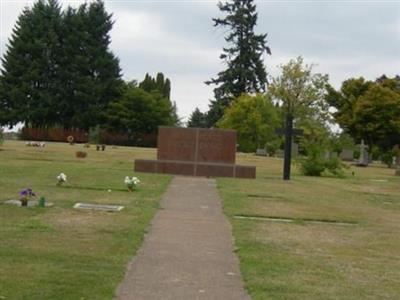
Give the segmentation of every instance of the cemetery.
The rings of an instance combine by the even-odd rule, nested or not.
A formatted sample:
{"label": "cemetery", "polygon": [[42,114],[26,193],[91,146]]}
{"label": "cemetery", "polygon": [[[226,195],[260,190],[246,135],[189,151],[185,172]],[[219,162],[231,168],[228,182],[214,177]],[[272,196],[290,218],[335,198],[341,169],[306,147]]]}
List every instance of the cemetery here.
{"label": "cemetery", "polygon": [[[205,1],[173,1],[35,0],[29,1],[6,1],[1,4],[0,67],[0,300],[162,300],[210,299],[249,300],[280,299],[329,300],[400,299],[400,76],[398,72],[398,42],[393,36],[399,20],[399,3],[361,3],[313,2],[311,6],[297,1],[282,2],[247,0]],[[365,30],[366,18],[373,26]]]}
{"label": "cemetery", "polygon": [[[75,158],[74,152],[84,144],[48,143],[45,148],[26,147],[24,142],[8,141],[1,147],[0,166],[1,201],[0,208],[1,223],[0,268],[1,296],[11,299],[63,299],[82,298],[111,299],[123,278],[127,263],[140,246],[145,232],[171,179],[171,175],[137,172],[133,173],[133,160],[157,158],[157,149],[119,147],[101,153],[92,148],[87,149],[89,155],[83,160]],[[399,185],[400,177],[393,176],[393,170],[375,162],[366,167],[349,166],[344,180],[333,176],[309,177],[301,175],[295,164],[289,184],[282,180],[283,159],[271,157],[261,157],[250,154],[238,153],[235,160],[240,164],[257,166],[257,177],[252,179],[218,178],[216,182],[226,215],[233,227],[236,251],[247,289],[254,299],[263,299],[267,294],[277,298],[303,294],[309,299],[332,298],[336,297],[358,299],[380,296],[383,289],[389,300],[398,294],[398,250],[400,246],[398,238],[400,197]],[[16,197],[21,187],[31,186],[37,197],[43,196],[54,205],[45,208],[37,207],[23,208],[2,203]],[[128,191],[123,178],[132,174],[141,180],[134,192]],[[56,177],[61,171],[68,177],[60,186]],[[83,210],[72,208],[78,203],[87,203]],[[385,277],[385,288],[381,287],[381,274],[392,274]],[[103,211],[111,205],[118,207],[112,212]],[[100,205],[99,210],[89,209],[91,205]],[[281,222],[288,218],[292,222]]]}

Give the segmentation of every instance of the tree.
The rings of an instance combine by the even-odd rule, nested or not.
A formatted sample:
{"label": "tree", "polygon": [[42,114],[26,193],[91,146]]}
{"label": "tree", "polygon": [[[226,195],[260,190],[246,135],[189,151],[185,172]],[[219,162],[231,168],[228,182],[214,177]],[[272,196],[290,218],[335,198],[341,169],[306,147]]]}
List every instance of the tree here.
{"label": "tree", "polygon": [[31,9],[26,8],[20,16],[13,31],[3,62],[2,75],[0,79],[0,108],[4,109],[4,113],[0,113],[0,123],[6,125],[13,125],[19,122],[24,122],[26,126],[40,127],[61,126],[68,128],[72,127],[86,129],[101,123],[104,119],[104,112],[108,103],[120,95],[121,76],[118,60],[108,48],[110,43],[109,32],[113,25],[111,15],[107,14],[102,1],[93,2],[89,5],[83,4],[76,10],[69,7],[63,14],[56,0],[38,0]]}
{"label": "tree", "polygon": [[154,78],[147,73],[146,73],[145,77],[143,81],[139,83],[139,87],[148,92],[157,91],[165,98],[169,99],[170,101],[170,96],[171,84],[170,80],[167,78],[164,79],[164,74],[160,72],[156,74],[158,75]]}
{"label": "tree", "polygon": [[400,142],[400,92],[396,92],[389,88],[374,82],[361,97],[359,97],[354,107],[354,127],[363,139],[371,146],[376,145],[382,150],[386,151],[391,150],[394,145]]}
{"label": "tree", "polygon": [[140,88],[128,83],[123,85],[123,93],[121,98],[109,104],[107,111],[107,120],[106,125],[107,129],[131,135],[139,133],[156,133],[159,125],[174,125],[174,120],[171,113],[172,108],[169,100],[163,97],[157,92],[147,92]]}
{"label": "tree", "polygon": [[45,127],[56,123],[58,115],[57,105],[62,99],[60,88],[61,84],[60,71],[62,67],[59,62],[62,56],[61,37],[62,20],[60,8],[56,0],[38,0],[31,9],[25,8],[19,17],[14,28],[2,62],[0,85],[0,104],[2,111],[0,118],[1,124],[11,126],[23,121],[27,125]]}
{"label": "tree", "polygon": [[218,86],[214,90],[215,100],[210,103],[210,110],[208,114],[208,121],[210,127],[222,117],[224,109],[230,104],[232,100],[244,93],[252,94],[265,91],[265,87],[267,80],[267,74],[264,66],[262,57],[265,52],[270,54],[270,49],[266,45],[266,34],[262,34],[258,35],[253,32],[256,25],[258,16],[256,12],[256,6],[253,0],[233,0],[235,1],[225,3],[219,2],[218,7],[220,11],[227,15],[223,18],[213,18],[214,26],[228,28],[229,34],[224,38],[229,47],[224,47],[220,58],[227,65],[227,69],[218,73],[217,77],[205,82],[205,84]]}
{"label": "tree", "polygon": [[278,139],[275,133],[275,129],[279,123],[279,116],[278,109],[267,96],[260,94],[254,96],[242,94],[242,96],[238,97],[226,111],[222,119],[216,125],[221,128],[232,129],[237,130],[239,149],[244,152],[254,152],[258,148],[264,148],[267,142],[272,143],[277,141]]}
{"label": "tree", "polygon": [[207,125],[206,114],[202,112],[196,107],[195,109],[190,116],[188,122],[187,127],[196,128],[207,128]]}
{"label": "tree", "polygon": [[353,138],[357,140],[361,139],[360,133],[358,131],[355,126],[354,117],[354,108],[359,97],[361,97],[369,88],[372,82],[366,80],[362,77],[358,78],[352,78],[347,80],[342,83],[341,89],[337,91],[332,87],[328,85],[326,99],[329,105],[335,108],[336,110],[333,116],[335,120],[346,133],[350,134]]}
{"label": "tree", "polygon": [[343,82],[339,92],[330,87],[326,98],[329,104],[337,110],[334,114],[334,118],[344,131],[352,136],[354,140],[359,141],[363,139],[368,143],[370,152],[374,149],[378,149],[382,154],[391,149],[394,145],[400,143],[400,132],[398,124],[400,85],[400,77],[396,76],[392,78],[383,75],[375,81],[367,81],[363,78],[351,78]]}
{"label": "tree", "polygon": [[[72,126],[85,129],[101,124],[106,120],[105,112],[109,103],[120,97],[122,83],[118,58],[112,53],[109,47],[111,41],[110,34],[113,24],[112,15],[107,13],[102,1],[90,2],[90,5],[85,4],[81,5],[76,13],[76,22],[69,28],[65,28],[68,32],[63,44],[67,47],[72,39],[72,45],[77,44],[77,46],[68,53],[66,64],[71,66],[71,70],[67,68],[70,72],[67,76],[72,84],[68,89],[69,95],[73,100],[75,112],[71,121]],[[78,37],[73,35],[80,32]]]}
{"label": "tree", "polygon": [[312,65],[305,65],[302,56],[291,60],[285,65],[281,65],[281,74],[271,80],[268,92],[272,98],[277,100],[285,115],[293,119],[297,126],[304,129],[308,137],[321,137],[325,136],[328,122],[331,122],[331,117],[329,111],[329,106],[326,100],[326,89],[328,80],[328,76],[317,73],[313,74]]}
{"label": "tree", "polygon": [[326,134],[323,134],[326,128],[326,123],[330,117],[327,104],[325,100],[325,94],[328,77],[327,75],[315,74],[312,73],[312,65],[304,65],[302,56],[289,61],[286,65],[281,65],[281,75],[272,78],[272,82],[269,86],[269,94],[280,104],[285,116],[285,147],[283,177],[284,180],[290,180],[291,160],[291,153],[293,121],[297,124],[302,124],[303,128],[308,130],[308,134],[307,138],[322,141],[326,139]]}
{"label": "tree", "polygon": [[155,78],[146,73],[145,77],[143,81],[139,83],[139,87],[145,91],[152,93],[159,93],[161,97],[165,98],[169,101],[172,108],[171,112],[171,116],[174,121],[173,124],[177,126],[181,125],[181,121],[178,115],[176,103],[175,102],[171,102],[170,98],[171,84],[170,80],[168,78],[164,78],[164,73],[158,72]]}

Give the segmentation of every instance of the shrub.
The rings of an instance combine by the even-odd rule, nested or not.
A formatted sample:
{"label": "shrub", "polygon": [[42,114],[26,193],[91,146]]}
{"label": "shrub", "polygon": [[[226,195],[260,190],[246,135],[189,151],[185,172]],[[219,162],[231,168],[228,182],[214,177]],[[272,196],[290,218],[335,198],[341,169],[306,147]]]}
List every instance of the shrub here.
{"label": "shrub", "polygon": [[307,152],[307,156],[305,158],[299,159],[301,173],[308,176],[321,176],[326,167],[325,164],[325,160],[323,156],[323,150],[319,145],[315,143],[310,143],[312,144],[308,144],[306,148]]}
{"label": "shrub", "polygon": [[87,156],[87,152],[81,151],[77,151],[76,153],[76,157],[79,158],[85,158]]}
{"label": "shrub", "polygon": [[304,145],[307,155],[305,158],[299,159],[300,169],[301,173],[307,176],[321,176],[323,172],[327,171],[332,174],[338,177],[344,177],[343,168],[345,165],[336,157],[331,157],[329,158],[325,157],[325,148],[321,143],[315,142],[309,142]]}
{"label": "shrub", "polygon": [[380,158],[382,162],[388,166],[390,169],[393,165],[393,157],[396,157],[397,153],[397,151],[395,150],[392,150],[382,153]]}

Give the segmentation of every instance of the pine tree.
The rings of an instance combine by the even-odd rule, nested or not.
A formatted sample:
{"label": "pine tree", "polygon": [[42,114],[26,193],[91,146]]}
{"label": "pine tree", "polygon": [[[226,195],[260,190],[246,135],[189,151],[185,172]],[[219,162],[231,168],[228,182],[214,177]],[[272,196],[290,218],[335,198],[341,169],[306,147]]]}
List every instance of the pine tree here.
{"label": "pine tree", "polygon": [[229,32],[225,39],[229,46],[223,48],[223,52],[219,57],[227,64],[227,69],[218,73],[217,77],[206,82],[206,84],[218,86],[214,90],[215,101],[211,102],[208,117],[209,126],[211,126],[222,117],[224,109],[230,104],[233,99],[238,97],[244,93],[248,93],[252,94],[265,91],[265,86],[267,82],[267,74],[264,66],[262,57],[265,52],[271,54],[269,47],[266,46],[266,34],[262,34],[258,35],[254,33],[254,28],[257,23],[257,17],[256,6],[253,0],[234,0],[226,3],[219,2],[218,7],[226,16],[223,18],[214,18],[214,27],[227,27]]}
{"label": "pine tree", "polygon": [[30,9],[26,7],[19,17],[12,33],[6,53],[3,58],[0,82],[0,99],[1,107],[5,109],[0,118],[1,124],[13,125],[19,122],[25,122],[25,126],[46,127],[57,123],[57,112],[56,105],[61,99],[60,83],[61,85],[60,71],[61,67],[59,63],[62,54],[60,36],[62,22],[60,6],[56,0],[39,1]]}
{"label": "pine tree", "polygon": [[201,112],[197,107],[195,109],[190,116],[187,125],[187,127],[196,128],[206,128],[207,126],[206,118],[206,114]]}

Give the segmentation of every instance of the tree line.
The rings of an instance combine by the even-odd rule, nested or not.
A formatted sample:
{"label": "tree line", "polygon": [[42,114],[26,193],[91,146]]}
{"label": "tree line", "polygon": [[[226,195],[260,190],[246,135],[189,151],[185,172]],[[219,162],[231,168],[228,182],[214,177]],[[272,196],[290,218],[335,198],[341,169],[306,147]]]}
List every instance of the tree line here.
{"label": "tree line", "polygon": [[[189,118],[188,127],[229,128],[237,130],[239,149],[248,152],[265,147],[272,153],[282,146],[282,139],[276,136],[274,132],[275,127],[284,127],[284,116],[288,114],[293,115],[295,126],[304,130],[303,144],[313,148],[326,148],[339,152],[346,145],[357,143],[363,140],[370,145],[369,150],[379,157],[392,150],[393,146],[400,143],[400,76],[389,78],[384,75],[374,81],[368,81],[363,78],[352,78],[344,81],[340,89],[336,90],[329,84],[328,75],[314,73],[312,66],[305,63],[301,56],[280,66],[280,74],[275,77],[268,76],[263,59],[272,53],[266,42],[266,34],[255,34],[258,14],[253,0],[234,0],[217,4],[224,17],[213,19],[214,26],[227,29],[225,40],[227,44],[219,57],[227,67],[215,77],[205,83],[215,86],[214,99],[210,101],[208,112],[201,112],[197,107]],[[340,125],[342,132],[337,134],[330,129],[336,124]]]}
{"label": "tree line", "polygon": [[6,52],[3,58],[0,79],[0,125],[11,126],[22,122],[27,127],[51,128],[58,127],[88,130],[97,126],[126,133],[141,131],[147,133],[155,132],[157,125],[174,125],[179,121],[175,105],[170,99],[171,81],[160,72],[154,78],[147,74],[142,83],[122,81],[119,59],[110,50],[110,34],[113,24],[112,15],[106,12],[103,0],[83,4],[76,8],[68,7],[63,11],[57,0],[38,0],[31,8],[27,6],[19,16],[8,43]]}

